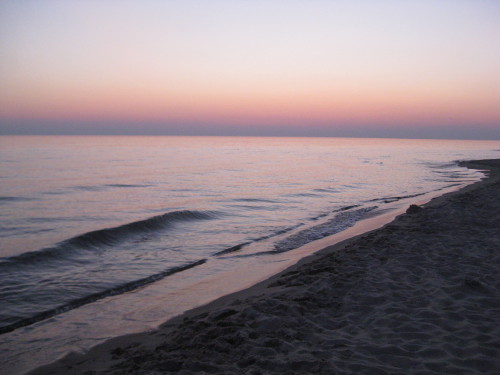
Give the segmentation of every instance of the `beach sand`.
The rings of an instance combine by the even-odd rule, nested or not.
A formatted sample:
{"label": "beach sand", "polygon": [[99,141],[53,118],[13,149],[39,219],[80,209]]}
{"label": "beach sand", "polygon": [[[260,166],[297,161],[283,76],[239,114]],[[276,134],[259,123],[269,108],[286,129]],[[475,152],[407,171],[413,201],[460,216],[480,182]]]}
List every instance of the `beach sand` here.
{"label": "beach sand", "polygon": [[320,251],[281,273],[251,288],[219,299],[171,320],[155,331],[116,338],[94,348],[85,354],[71,354],[53,364],[34,370],[31,374],[379,374],[494,374],[500,366],[500,160],[467,162],[468,167],[492,170],[488,179],[433,200],[421,207],[413,206],[404,214],[382,228],[356,237]]}

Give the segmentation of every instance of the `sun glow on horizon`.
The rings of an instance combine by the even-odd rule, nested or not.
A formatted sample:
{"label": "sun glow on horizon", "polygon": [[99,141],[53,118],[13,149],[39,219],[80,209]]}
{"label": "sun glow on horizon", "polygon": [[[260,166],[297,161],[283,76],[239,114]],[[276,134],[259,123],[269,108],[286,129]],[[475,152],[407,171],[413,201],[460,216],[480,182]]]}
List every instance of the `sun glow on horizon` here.
{"label": "sun glow on horizon", "polygon": [[167,134],[171,123],[219,124],[237,127],[269,124],[303,126],[305,136],[310,125],[330,128],[333,136],[337,126],[382,124],[389,127],[449,125],[492,128],[500,124],[500,47],[500,4],[489,1],[443,1],[375,2],[280,1],[274,2],[213,1],[208,4],[189,0],[185,2],[92,1],[58,2],[3,2],[0,6],[1,36],[0,87],[0,124],[17,121],[55,120],[163,121]]}

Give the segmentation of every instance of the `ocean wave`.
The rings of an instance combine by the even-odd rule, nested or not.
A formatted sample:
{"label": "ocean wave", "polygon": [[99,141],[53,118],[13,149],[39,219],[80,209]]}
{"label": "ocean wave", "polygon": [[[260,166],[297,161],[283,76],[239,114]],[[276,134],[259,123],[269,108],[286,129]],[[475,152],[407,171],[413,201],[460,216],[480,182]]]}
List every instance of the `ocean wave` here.
{"label": "ocean wave", "polygon": [[241,250],[243,247],[248,245],[252,243],[253,242],[244,242],[226,249],[225,249],[214,254],[216,256],[223,255],[235,252]]}
{"label": "ocean wave", "polygon": [[0,196],[0,203],[17,202],[32,201],[37,199],[32,197],[13,196]]}
{"label": "ocean wave", "polygon": [[336,188],[317,188],[312,190],[313,192],[324,193],[338,193],[342,191]]}
{"label": "ocean wave", "polygon": [[368,202],[377,202],[390,203],[404,199],[413,198],[424,195],[430,193],[428,192],[423,192],[421,193],[417,193],[415,194],[398,196],[386,197],[378,198],[369,200]]}
{"label": "ocean wave", "polygon": [[[292,231],[299,227],[304,225],[304,223],[299,223],[292,226],[287,227],[276,230],[270,234],[253,239],[236,245],[225,249],[214,254],[214,256],[226,255],[240,250],[244,247],[256,242],[258,242],[282,235]],[[342,207],[329,212],[323,213],[314,217],[309,218],[309,220],[314,221],[329,215],[332,213],[338,213],[344,211],[350,210],[354,208],[359,207],[359,205],[352,205],[348,206]],[[246,256],[260,255],[267,254],[273,254],[276,252],[273,250],[265,252],[261,252],[257,254],[245,255]]]}
{"label": "ocean wave", "polygon": [[309,192],[304,192],[302,193],[292,193],[283,195],[283,196],[288,197],[300,197],[298,198],[307,197],[314,198],[323,196],[320,194]]}
{"label": "ocean wave", "polygon": [[197,220],[207,220],[217,218],[217,213],[209,211],[174,211],[146,219],[125,224],[120,226],[93,231],[85,233],[61,242],[55,246],[25,253],[11,257],[2,259],[0,263],[0,270],[21,264],[36,264],[40,262],[55,259],[61,259],[79,250],[86,250],[112,246],[127,240],[131,237],[147,234],[165,229],[172,224],[182,222]]}
{"label": "ocean wave", "polygon": [[71,187],[71,189],[79,191],[88,191],[90,192],[101,191],[107,188],[103,185],[97,185],[87,186],[81,185],[83,186],[75,186]]}
{"label": "ocean wave", "polygon": [[335,217],[323,223],[303,230],[297,233],[291,235],[274,244],[274,252],[283,252],[295,249],[308,243],[340,232],[352,226],[369,212],[377,208],[377,206],[373,206],[371,207],[360,208],[352,211],[347,209],[338,213]]}
{"label": "ocean wave", "polygon": [[14,323],[2,326],[0,326],[0,334],[8,333],[22,327],[27,326],[71,310],[107,297],[122,294],[139,288],[157,281],[173,274],[184,271],[205,263],[207,259],[203,259],[181,266],[171,268],[144,278],[125,283],[114,287],[79,298],[63,304],[52,309],[44,311],[30,317],[19,320]]}
{"label": "ocean wave", "polygon": [[249,241],[244,242],[215,253],[212,255],[216,256],[225,255],[241,250],[244,247],[254,243],[262,241],[284,234],[293,230],[303,225],[303,223],[299,223],[292,226],[279,229],[276,230],[270,234],[252,239]]}
{"label": "ocean wave", "polygon": [[154,185],[146,184],[107,184],[103,186],[117,188],[135,188],[150,187]]}
{"label": "ocean wave", "polygon": [[282,205],[254,205],[234,204],[229,204],[225,206],[234,209],[240,209],[244,212],[247,210],[256,211],[260,210],[269,211],[274,211],[282,209]]}
{"label": "ocean wave", "polygon": [[238,199],[234,199],[234,201],[247,202],[268,203],[280,203],[280,201],[279,200],[271,199],[253,198],[240,198]]}
{"label": "ocean wave", "polygon": [[72,186],[70,189],[74,191],[82,191],[95,192],[102,191],[115,188],[144,188],[154,186],[150,184],[124,184],[116,183],[114,184],[91,185],[84,185]]}
{"label": "ocean wave", "polygon": [[[462,182],[471,181],[477,181],[474,179],[461,179],[459,183],[454,183],[429,191],[407,195],[385,197],[372,199],[365,202],[377,202],[390,203],[405,199],[414,198],[425,195],[430,193],[444,190],[456,186],[460,186]],[[451,180],[447,181],[443,180],[442,182],[455,182],[458,180]],[[430,179],[429,179],[429,181],[435,181]]]}
{"label": "ocean wave", "polygon": [[[447,185],[440,188],[433,190],[435,191],[439,191],[453,187],[459,186],[462,184],[458,183],[452,183],[454,184]],[[463,180],[466,181],[478,181],[475,179],[471,179],[469,180]],[[446,182],[455,182],[453,181],[443,181]]]}

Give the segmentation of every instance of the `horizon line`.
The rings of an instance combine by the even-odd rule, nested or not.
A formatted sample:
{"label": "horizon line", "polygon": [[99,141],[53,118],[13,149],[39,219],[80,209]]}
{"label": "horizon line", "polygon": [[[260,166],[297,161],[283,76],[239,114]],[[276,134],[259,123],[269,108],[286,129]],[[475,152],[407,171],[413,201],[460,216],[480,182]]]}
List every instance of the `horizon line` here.
{"label": "horizon line", "polygon": [[260,134],[256,135],[246,134],[158,134],[136,133],[131,134],[123,133],[64,133],[0,133],[0,136],[18,136],[22,137],[26,136],[55,137],[109,137],[117,136],[115,137],[215,137],[238,138],[340,138],[363,139],[383,139],[406,140],[432,140],[455,141],[500,141],[500,138],[459,138],[414,136],[370,136],[348,135],[300,135],[294,134],[290,135]]}

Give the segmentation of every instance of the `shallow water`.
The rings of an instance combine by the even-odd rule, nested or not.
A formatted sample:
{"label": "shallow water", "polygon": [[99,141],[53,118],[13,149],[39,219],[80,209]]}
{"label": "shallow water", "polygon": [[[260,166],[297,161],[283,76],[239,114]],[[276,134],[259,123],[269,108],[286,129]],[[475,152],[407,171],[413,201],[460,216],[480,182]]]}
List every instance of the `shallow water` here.
{"label": "shallow water", "polygon": [[[1,177],[0,200],[0,327],[4,340],[0,352],[12,372],[19,372],[55,358],[69,350],[78,350],[115,335],[150,328],[167,317],[228,291],[210,290],[210,279],[223,277],[226,283],[245,286],[245,278],[232,270],[273,268],[273,263],[285,261],[281,254],[346,229],[366,217],[394,208],[394,202],[401,202],[478,180],[483,174],[456,166],[452,161],[498,157],[499,142],[313,138],[175,137],[4,137],[0,138]],[[175,309],[155,306],[160,296],[166,292],[178,294]],[[26,362],[24,352],[36,353]],[[42,349],[49,342],[53,350]],[[71,321],[71,330],[64,328]],[[106,330],[95,328],[104,325]]]}

